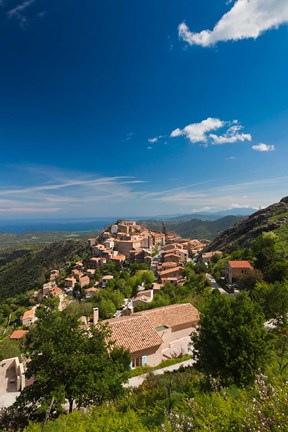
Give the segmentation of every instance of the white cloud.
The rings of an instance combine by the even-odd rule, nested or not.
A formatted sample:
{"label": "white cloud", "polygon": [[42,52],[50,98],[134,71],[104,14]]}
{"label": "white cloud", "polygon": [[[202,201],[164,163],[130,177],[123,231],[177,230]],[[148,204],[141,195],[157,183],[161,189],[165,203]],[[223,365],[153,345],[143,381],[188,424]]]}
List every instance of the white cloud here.
{"label": "white cloud", "polygon": [[[238,120],[234,120],[231,122],[223,121],[219,119],[210,117],[198,123],[194,123],[188,125],[182,129],[178,128],[172,131],[169,138],[173,138],[183,136],[187,138],[191,143],[204,143],[203,145],[207,147],[210,144],[214,145],[219,144],[223,144],[249,141],[253,140],[251,134],[248,134],[240,132],[243,128],[243,127]],[[220,134],[220,135],[209,133],[211,131],[216,131],[221,129],[225,127],[227,128],[224,134]]]}
{"label": "white cloud", "polygon": [[147,146],[148,151],[149,150],[152,150],[154,148],[150,146]]}
{"label": "white cloud", "polygon": [[216,118],[210,118],[210,117],[204,120],[199,123],[190,124],[182,129],[177,128],[171,132],[170,137],[172,138],[181,136],[185,136],[192,143],[202,142],[205,143],[208,141],[207,133],[214,130],[217,130],[223,127],[226,123],[221,120]]}
{"label": "white cloud", "polygon": [[151,138],[148,139],[148,142],[151,143],[156,143],[161,139],[164,137],[161,135],[159,135],[159,136]]}
{"label": "white cloud", "polygon": [[224,14],[212,30],[204,30],[198,33],[191,32],[189,28],[184,22],[179,25],[178,30],[179,37],[190,45],[199,45],[203,47],[207,47],[215,44],[220,41],[237,40],[252,38],[256,39],[264,32],[273,28],[277,28],[281,25],[288,22],[288,0],[237,0],[230,10],[230,11]]}
{"label": "white cloud", "polygon": [[214,145],[215,144],[222,144],[240,142],[249,141],[253,140],[251,134],[240,133],[239,131],[243,129],[243,126],[239,125],[234,125],[236,126],[231,126],[226,132],[226,133],[220,136],[214,134],[210,134],[209,136],[212,140]]}
{"label": "white cloud", "polygon": [[261,144],[253,145],[252,148],[253,150],[263,152],[268,152],[273,151],[275,150],[275,146],[273,145],[268,145],[263,143],[259,143]]}

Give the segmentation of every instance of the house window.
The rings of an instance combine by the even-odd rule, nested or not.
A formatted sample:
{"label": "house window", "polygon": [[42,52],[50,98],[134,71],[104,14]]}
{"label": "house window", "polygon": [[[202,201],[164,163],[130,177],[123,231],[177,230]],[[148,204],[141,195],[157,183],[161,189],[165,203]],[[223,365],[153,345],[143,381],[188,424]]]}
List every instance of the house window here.
{"label": "house window", "polygon": [[133,368],[145,366],[147,363],[147,356],[143,355],[145,356],[140,356],[136,358],[133,358],[132,361],[132,366]]}
{"label": "house window", "polygon": [[132,361],[133,368],[140,367],[142,366],[142,357],[136,357],[138,358],[133,358]]}

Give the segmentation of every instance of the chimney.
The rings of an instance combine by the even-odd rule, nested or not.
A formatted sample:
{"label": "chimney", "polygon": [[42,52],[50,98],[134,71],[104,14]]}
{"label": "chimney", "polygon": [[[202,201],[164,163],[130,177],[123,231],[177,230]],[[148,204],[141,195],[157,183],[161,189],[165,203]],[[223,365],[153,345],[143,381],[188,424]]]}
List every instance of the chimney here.
{"label": "chimney", "polygon": [[99,317],[99,308],[93,308],[93,325],[96,325],[98,323]]}

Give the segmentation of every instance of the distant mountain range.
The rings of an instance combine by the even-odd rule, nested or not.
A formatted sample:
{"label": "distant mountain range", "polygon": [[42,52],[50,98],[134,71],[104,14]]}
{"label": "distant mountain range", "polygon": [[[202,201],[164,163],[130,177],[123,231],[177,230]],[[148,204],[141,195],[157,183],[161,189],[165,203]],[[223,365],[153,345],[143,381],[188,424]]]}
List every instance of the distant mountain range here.
{"label": "distant mountain range", "polygon": [[189,221],[192,219],[209,220],[215,220],[228,215],[241,216],[246,216],[251,214],[256,210],[249,208],[236,208],[238,209],[225,210],[214,213],[194,213],[186,215],[181,214],[150,216],[146,217],[142,216],[136,217],[131,216],[119,217],[102,217],[67,219],[33,220],[0,220],[0,232],[7,233],[21,233],[47,231],[70,232],[80,232],[100,230],[113,223],[118,219],[147,220],[162,220]]}
{"label": "distant mountain range", "polygon": [[[165,220],[165,226],[167,231],[173,231],[185,238],[204,239],[212,240],[221,232],[232,226],[234,224],[242,219],[242,216],[230,216],[226,216],[215,220],[211,220],[191,219],[191,215],[189,221],[177,218]],[[157,231],[161,231],[163,227],[163,220],[144,220],[139,222],[144,225],[149,229]]]}
{"label": "distant mountain range", "polygon": [[248,216],[255,212],[255,209],[249,208],[243,207],[245,208],[239,208],[224,210],[216,212],[211,213],[205,212],[188,214],[184,215],[173,215],[159,216],[151,218],[152,220],[156,219],[158,220],[189,221],[193,219],[206,220],[216,220],[223,217],[228,216]]}

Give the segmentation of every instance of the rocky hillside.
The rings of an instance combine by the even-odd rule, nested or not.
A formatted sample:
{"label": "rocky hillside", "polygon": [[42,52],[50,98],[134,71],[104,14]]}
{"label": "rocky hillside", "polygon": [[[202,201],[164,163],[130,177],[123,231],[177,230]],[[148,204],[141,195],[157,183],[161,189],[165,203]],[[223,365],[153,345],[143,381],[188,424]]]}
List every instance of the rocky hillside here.
{"label": "rocky hillside", "polygon": [[278,203],[276,203],[264,209],[260,210],[237,223],[219,235],[208,248],[211,250],[221,250],[227,252],[233,251],[237,247],[246,247],[257,237],[263,232],[273,231],[279,235],[280,239],[288,245],[288,195]]}
{"label": "rocky hillside", "polygon": [[68,241],[61,241],[55,242],[39,250],[26,251],[25,255],[19,257],[15,254],[15,259],[0,267],[0,299],[5,299],[30,290],[39,288],[43,283],[43,278],[48,276],[50,270],[54,268],[63,268],[77,256],[82,257],[89,253],[87,242],[70,240]]}
{"label": "rocky hillside", "polygon": [[[242,219],[241,217],[237,216],[226,216],[219,219],[213,221],[209,220],[192,219],[188,221],[181,221],[169,220],[165,221],[165,224],[167,231],[174,231],[181,236],[185,238],[203,239],[207,239],[212,240],[221,232],[232,226],[236,222]],[[162,230],[163,221],[148,220],[150,221],[142,221],[141,223],[150,229],[158,231]]]}

